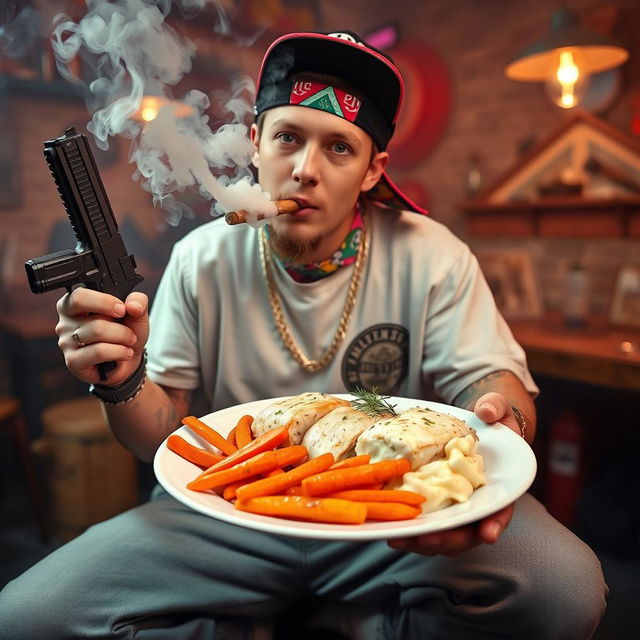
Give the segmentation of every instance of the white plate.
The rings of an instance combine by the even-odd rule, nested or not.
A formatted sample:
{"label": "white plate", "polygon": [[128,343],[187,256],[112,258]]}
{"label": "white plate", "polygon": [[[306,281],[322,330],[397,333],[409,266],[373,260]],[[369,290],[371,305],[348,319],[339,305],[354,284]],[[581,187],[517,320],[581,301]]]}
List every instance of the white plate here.
{"label": "white plate", "polygon": [[[483,457],[488,483],[474,492],[468,501],[408,520],[389,522],[373,522],[356,525],[344,525],[304,522],[259,515],[236,510],[232,504],[212,493],[191,491],[185,486],[200,473],[200,469],[168,449],[164,441],[154,457],[154,471],[159,482],[171,495],[184,504],[204,514],[233,524],[276,534],[305,538],[333,540],[373,540],[413,536],[456,527],[481,519],[512,503],[530,487],[536,472],[536,459],[529,445],[509,428],[501,424],[487,425],[470,412],[453,406],[413,399],[394,397],[390,401],[398,411],[418,406],[426,407],[452,415],[465,421],[479,433],[478,451]],[[274,398],[231,407],[202,417],[202,421],[226,436],[242,415],[248,414],[255,416],[262,408],[281,398]],[[188,441],[201,447],[207,445],[183,425],[174,432]],[[352,396],[345,394],[331,394],[351,400]]]}

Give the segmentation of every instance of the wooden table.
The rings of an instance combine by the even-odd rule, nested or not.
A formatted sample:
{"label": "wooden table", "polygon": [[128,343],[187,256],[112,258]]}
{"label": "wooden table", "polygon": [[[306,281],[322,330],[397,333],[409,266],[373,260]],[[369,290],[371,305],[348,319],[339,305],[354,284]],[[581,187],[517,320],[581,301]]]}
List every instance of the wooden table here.
{"label": "wooden table", "polygon": [[[585,327],[569,327],[564,324],[560,316],[552,314],[537,320],[511,320],[509,324],[517,340],[525,350],[530,370],[534,373],[623,390],[640,392],[640,330],[611,327],[604,318],[591,317]],[[625,347],[632,350],[625,353]]]}

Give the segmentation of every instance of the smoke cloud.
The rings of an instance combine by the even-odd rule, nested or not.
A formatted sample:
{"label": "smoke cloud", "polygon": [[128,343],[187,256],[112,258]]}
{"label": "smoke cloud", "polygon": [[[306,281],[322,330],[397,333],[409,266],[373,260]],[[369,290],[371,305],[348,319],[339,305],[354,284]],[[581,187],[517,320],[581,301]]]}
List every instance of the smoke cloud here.
{"label": "smoke cloud", "polygon": [[0,4],[0,52],[10,58],[20,58],[28,52],[39,36],[41,20],[36,10],[29,6],[18,9],[16,2],[5,1]]}
{"label": "smoke cloud", "polygon": [[[268,217],[276,214],[275,205],[253,180],[250,164],[252,147],[248,135],[247,115],[252,111],[255,88],[248,77],[237,77],[230,88],[226,108],[233,117],[232,122],[212,132],[206,111],[210,104],[208,96],[200,91],[190,91],[177,102],[170,90],[190,71],[196,52],[195,45],[165,22],[172,5],[170,0],[87,0],[87,12],[77,23],[63,15],[57,16],[51,40],[60,73],[71,82],[81,82],[71,71],[70,62],[80,54],[85,62],[92,62],[96,78],[86,86],[87,104],[93,116],[87,126],[100,148],[107,149],[110,136],[120,135],[132,139],[131,159],[138,166],[134,176],[153,196],[153,201],[169,213],[169,222],[176,224],[186,208],[172,194],[197,185],[202,196],[214,200],[214,209],[217,214],[238,209],[248,210],[250,220],[259,214]],[[216,8],[218,19],[214,27],[221,33],[230,28],[222,3],[203,0],[181,0],[180,7],[183,13],[191,13],[209,4]],[[143,96],[159,96],[164,102],[155,119],[144,124],[138,116]],[[188,111],[191,115],[181,116],[182,111]]]}

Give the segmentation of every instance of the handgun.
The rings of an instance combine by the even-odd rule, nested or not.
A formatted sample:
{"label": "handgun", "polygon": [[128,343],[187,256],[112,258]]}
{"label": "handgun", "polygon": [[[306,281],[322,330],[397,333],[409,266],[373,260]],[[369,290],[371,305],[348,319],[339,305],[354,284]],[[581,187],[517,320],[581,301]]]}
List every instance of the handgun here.
{"label": "handgun", "polygon": [[[31,291],[36,294],[45,293],[63,287],[69,292],[78,287],[85,287],[114,295],[122,301],[143,279],[135,270],[137,265],[134,256],[127,252],[86,136],[76,132],[75,128],[69,127],[63,136],[44,142],[44,155],[68,216],[77,241],[76,248],[57,252],[26,261],[25,266]],[[117,365],[113,362],[98,364],[100,379],[106,381],[108,372]]]}

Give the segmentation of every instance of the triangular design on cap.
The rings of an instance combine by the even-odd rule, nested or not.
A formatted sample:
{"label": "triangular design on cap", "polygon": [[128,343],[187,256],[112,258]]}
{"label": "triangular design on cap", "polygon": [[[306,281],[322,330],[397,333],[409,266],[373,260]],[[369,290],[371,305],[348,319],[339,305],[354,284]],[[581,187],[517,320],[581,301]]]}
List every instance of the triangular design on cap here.
{"label": "triangular design on cap", "polygon": [[300,105],[314,108],[329,112],[340,117],[344,118],[344,115],[334,91],[333,87],[327,85],[325,88],[301,102]]}

